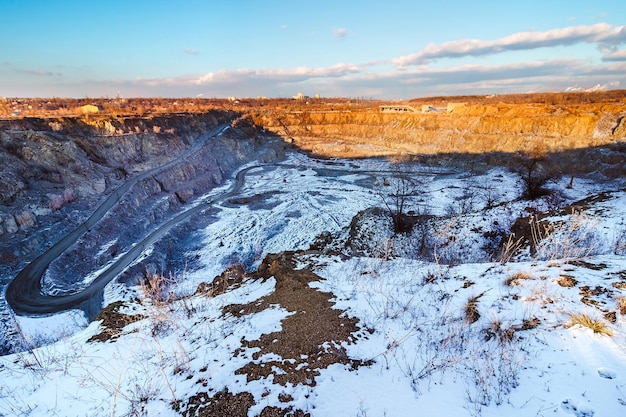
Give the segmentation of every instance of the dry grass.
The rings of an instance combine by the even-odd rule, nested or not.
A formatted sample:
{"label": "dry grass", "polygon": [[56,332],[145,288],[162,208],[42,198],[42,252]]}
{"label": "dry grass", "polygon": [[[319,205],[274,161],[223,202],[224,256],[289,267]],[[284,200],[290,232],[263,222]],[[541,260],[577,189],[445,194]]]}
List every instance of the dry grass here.
{"label": "dry grass", "polygon": [[567,324],[567,328],[576,325],[580,325],[588,328],[592,330],[596,333],[609,336],[612,336],[613,334],[612,330],[602,321],[598,319],[594,319],[586,314],[583,313],[579,314],[570,314],[570,320]]}
{"label": "dry grass", "polygon": [[563,287],[570,288],[575,286],[579,283],[578,282],[574,277],[569,275],[563,274],[563,276],[562,274],[557,282],[561,287]]}
{"label": "dry grass", "polygon": [[617,300],[617,307],[621,315],[626,315],[626,297],[618,297]]}
{"label": "dry grass", "polygon": [[521,282],[519,281],[535,279],[534,278],[530,273],[521,271],[519,271],[507,277],[504,282],[506,286],[516,286]]}
{"label": "dry grass", "polygon": [[144,298],[150,300],[153,305],[158,307],[169,304],[174,301],[175,301],[176,297],[171,290],[176,281],[173,276],[167,277],[162,274],[150,274],[141,282],[141,292]]}
{"label": "dry grass", "polygon": [[483,293],[469,298],[464,308],[465,315],[467,323],[475,323],[481,316],[478,310],[478,300],[485,294]]}
{"label": "dry grass", "polygon": [[499,254],[497,260],[503,265],[507,264],[512,258],[519,250],[522,246],[523,242],[523,238],[515,239],[514,235],[510,234],[506,242],[503,243]]}

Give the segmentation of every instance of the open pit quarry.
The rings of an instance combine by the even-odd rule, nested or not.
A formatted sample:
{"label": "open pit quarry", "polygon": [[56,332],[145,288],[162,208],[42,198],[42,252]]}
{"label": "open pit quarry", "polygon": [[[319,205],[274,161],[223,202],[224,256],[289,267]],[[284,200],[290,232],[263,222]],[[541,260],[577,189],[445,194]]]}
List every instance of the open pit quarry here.
{"label": "open pit quarry", "polygon": [[431,409],[438,415],[524,416],[529,414],[621,415],[625,403],[626,243],[626,152],[623,96],[613,92],[612,99],[556,103],[437,100],[400,103],[331,103],[281,100],[233,103],[194,113],[36,115],[0,120],[0,375],[7,387],[0,397],[0,414],[58,415],[58,405],[68,403],[74,415],[131,414],[163,415],[310,416],[373,414],[406,415],[408,410]]}
{"label": "open pit quarry", "polygon": [[[601,146],[623,141],[626,136],[626,127],[623,118],[626,114],[626,98],[619,102],[569,105],[525,104],[500,103],[496,104],[440,103],[423,113],[420,105],[410,106],[411,112],[383,112],[380,107],[348,108],[342,107],[336,110],[298,108],[290,111],[261,113],[258,122],[277,134],[290,138],[298,147],[326,156],[361,157],[376,155],[421,154],[468,154],[534,152],[557,152]],[[409,103],[396,106],[408,108]]]}
{"label": "open pit quarry", "polygon": [[[151,229],[223,183],[245,163],[281,160],[286,147],[291,146],[325,157],[354,158],[407,155],[445,156],[445,164],[455,163],[455,157],[480,157],[492,164],[506,164],[512,154],[556,155],[563,173],[595,172],[608,173],[613,177],[623,175],[626,101],[613,96],[611,100],[575,104],[436,102],[432,105],[405,103],[381,106],[369,103],[356,105],[291,102],[265,103],[193,114],[166,114],[148,117],[100,115],[30,117],[1,120],[0,177],[0,242],[2,284],[6,285],[27,264],[70,231],[83,226],[85,232],[75,244],[50,264],[44,275],[42,285],[46,291],[57,294],[73,291],[98,266],[132,247],[138,237],[147,235]],[[211,220],[210,211],[207,215],[163,238],[158,247],[146,260],[127,269],[121,279],[135,282],[149,271],[167,271],[183,267],[187,260],[181,255],[192,231]],[[99,204],[131,179],[140,177],[119,199],[119,203],[93,225],[84,223]],[[93,249],[106,242],[110,242],[95,254]]]}

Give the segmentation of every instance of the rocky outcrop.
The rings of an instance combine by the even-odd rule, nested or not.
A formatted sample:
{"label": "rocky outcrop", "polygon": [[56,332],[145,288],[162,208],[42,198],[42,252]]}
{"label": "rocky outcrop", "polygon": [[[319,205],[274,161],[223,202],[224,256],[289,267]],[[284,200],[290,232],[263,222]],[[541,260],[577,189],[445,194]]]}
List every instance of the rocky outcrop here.
{"label": "rocky outcrop", "polygon": [[35,225],[39,217],[57,211],[72,201],[97,198],[126,177],[161,164],[183,151],[199,136],[219,123],[228,122],[236,117],[230,112],[216,114],[151,118],[121,119],[60,118],[50,119],[23,119],[0,122],[0,235]]}
{"label": "rocky outcrop", "polygon": [[12,277],[21,262],[30,260],[59,238],[85,220],[102,200],[123,183],[147,170],[161,166],[190,149],[201,136],[219,125],[238,125],[211,139],[183,160],[136,183],[123,195],[122,199],[96,226],[92,228],[69,250],[50,266],[46,276],[51,285],[58,288],[81,279],[125,250],[159,223],[170,217],[186,204],[220,184],[243,163],[262,155],[266,158],[280,157],[281,147],[263,146],[271,138],[259,136],[257,129],[243,121],[237,113],[216,111],[208,114],[178,115],[149,118],[106,119],[66,118],[1,121],[0,166],[0,276],[4,282]]}

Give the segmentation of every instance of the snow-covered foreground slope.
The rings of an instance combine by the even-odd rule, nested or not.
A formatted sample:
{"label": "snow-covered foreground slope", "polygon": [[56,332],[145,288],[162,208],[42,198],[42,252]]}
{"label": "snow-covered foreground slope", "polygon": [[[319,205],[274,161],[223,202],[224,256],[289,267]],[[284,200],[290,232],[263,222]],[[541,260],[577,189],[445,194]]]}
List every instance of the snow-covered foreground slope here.
{"label": "snow-covered foreground slope", "polygon": [[[407,211],[432,215],[409,235],[393,235],[384,216],[362,216],[357,230],[354,215],[373,206],[384,206],[384,183],[398,168],[385,161],[320,161],[296,154],[282,165],[251,169],[241,196],[223,204],[215,221],[197,235],[200,249],[186,254],[199,267],[160,279],[165,286],[129,288],[113,283],[107,288],[104,318],[88,325],[77,311],[41,319],[18,318],[26,341],[58,341],[0,359],[0,415],[63,416],[105,415],[394,416],[423,415],[454,416],[626,416],[626,300],[625,220],[626,194],[618,184],[598,184],[578,178],[573,189],[566,189],[567,180],[551,185],[564,194],[557,202],[549,198],[532,203],[516,200],[520,193],[516,177],[501,168],[476,174],[411,165],[418,191],[407,198]],[[493,248],[501,231],[507,231],[529,206],[537,213],[602,193],[603,197],[551,217],[557,238],[544,238],[533,258],[526,247],[496,263]]]}

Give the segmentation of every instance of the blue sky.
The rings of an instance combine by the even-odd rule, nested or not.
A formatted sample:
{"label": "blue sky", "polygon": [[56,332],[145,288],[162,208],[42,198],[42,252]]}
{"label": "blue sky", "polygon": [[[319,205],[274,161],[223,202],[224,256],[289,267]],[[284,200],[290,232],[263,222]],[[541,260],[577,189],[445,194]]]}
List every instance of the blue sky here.
{"label": "blue sky", "polygon": [[71,0],[0,0],[0,97],[116,97],[197,97],[257,96],[290,97],[300,92],[311,95],[396,99],[438,95],[519,93],[539,91],[576,91],[592,89],[626,89],[626,1],[622,0],[430,1],[393,1],[203,0],[112,0],[88,2]]}

